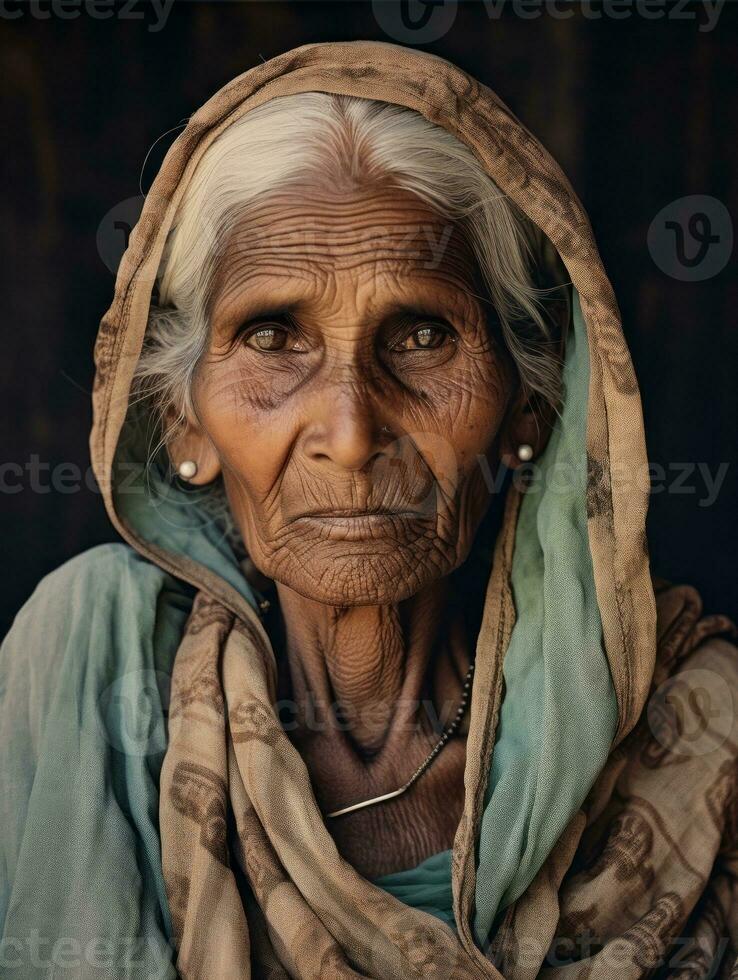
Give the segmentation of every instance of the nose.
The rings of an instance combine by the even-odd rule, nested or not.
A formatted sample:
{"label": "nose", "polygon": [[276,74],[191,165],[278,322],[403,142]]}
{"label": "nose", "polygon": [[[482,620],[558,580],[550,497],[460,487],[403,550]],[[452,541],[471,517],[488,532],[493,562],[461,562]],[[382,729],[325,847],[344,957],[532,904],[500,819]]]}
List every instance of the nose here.
{"label": "nose", "polygon": [[388,436],[388,429],[379,416],[378,408],[360,382],[355,377],[321,385],[314,398],[304,445],[304,449],[309,458],[316,462],[332,464],[338,469],[359,472],[364,470],[378,457],[384,455]]}

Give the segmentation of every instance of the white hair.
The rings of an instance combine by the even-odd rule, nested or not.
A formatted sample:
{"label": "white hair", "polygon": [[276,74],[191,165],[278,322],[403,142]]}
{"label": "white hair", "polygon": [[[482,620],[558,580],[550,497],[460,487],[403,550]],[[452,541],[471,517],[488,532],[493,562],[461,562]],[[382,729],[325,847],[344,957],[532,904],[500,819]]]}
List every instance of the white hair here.
{"label": "white hair", "polygon": [[170,418],[161,442],[167,442],[187,417],[193,418],[191,391],[194,373],[208,343],[208,301],[220,247],[238,220],[248,214],[249,204],[268,193],[304,181],[312,175],[331,178],[337,185],[379,180],[416,195],[441,215],[458,223],[471,246],[497,316],[503,339],[525,389],[557,409],[560,401],[560,361],[552,325],[542,302],[549,291],[540,287],[544,237],[497,187],[469,148],[446,130],[407,108],[370,99],[308,92],[273,99],[233,122],[213,141],[197,166],[179,206],[159,269],[156,300],[151,306],[143,350],[135,372],[134,385],[142,397],[150,396],[157,407],[159,421]]}

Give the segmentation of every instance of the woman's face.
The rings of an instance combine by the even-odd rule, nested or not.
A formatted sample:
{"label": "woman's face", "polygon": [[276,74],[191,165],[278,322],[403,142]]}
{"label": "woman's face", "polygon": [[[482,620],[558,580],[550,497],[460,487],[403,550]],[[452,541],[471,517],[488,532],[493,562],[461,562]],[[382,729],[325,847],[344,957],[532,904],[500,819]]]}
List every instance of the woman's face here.
{"label": "woman's face", "polygon": [[199,484],[222,473],[229,503],[253,562],[264,574],[310,598],[334,605],[381,603],[402,600],[457,567],[467,555],[490,498],[489,480],[502,451],[514,448],[514,434],[508,431],[515,387],[509,358],[494,339],[494,312],[484,297],[478,269],[461,233],[413,195],[393,189],[340,190],[314,184],[266,197],[236,228],[219,263],[212,296],[210,348],[198,368],[193,397],[198,417],[181,438],[176,457],[197,459]]}

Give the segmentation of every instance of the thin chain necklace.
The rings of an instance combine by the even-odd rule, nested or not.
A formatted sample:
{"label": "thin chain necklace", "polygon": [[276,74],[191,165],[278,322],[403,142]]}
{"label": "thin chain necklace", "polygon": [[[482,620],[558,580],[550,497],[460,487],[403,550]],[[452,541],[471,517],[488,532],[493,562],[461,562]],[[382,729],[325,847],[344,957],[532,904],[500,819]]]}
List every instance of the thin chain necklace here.
{"label": "thin chain necklace", "polygon": [[444,731],[426,759],[402,786],[397,789],[376,797],[353,804],[326,814],[328,818],[335,818],[399,797],[412,787],[430,766],[452,736],[456,733],[464,715],[468,704],[475,664],[472,661],[465,677],[462,689],[462,696],[454,718]]}

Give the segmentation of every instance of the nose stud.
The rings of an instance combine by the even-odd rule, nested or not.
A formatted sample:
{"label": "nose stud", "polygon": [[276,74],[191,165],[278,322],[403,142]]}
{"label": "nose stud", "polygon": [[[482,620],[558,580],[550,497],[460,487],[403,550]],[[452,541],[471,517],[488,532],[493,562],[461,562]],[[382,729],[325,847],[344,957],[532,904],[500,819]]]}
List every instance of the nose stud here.
{"label": "nose stud", "polygon": [[183,479],[188,480],[192,479],[196,475],[198,468],[197,463],[193,460],[184,460],[179,466],[177,471],[179,476]]}
{"label": "nose stud", "polygon": [[531,460],[533,456],[533,447],[529,444],[520,444],[517,449],[517,455],[520,460],[525,462]]}

